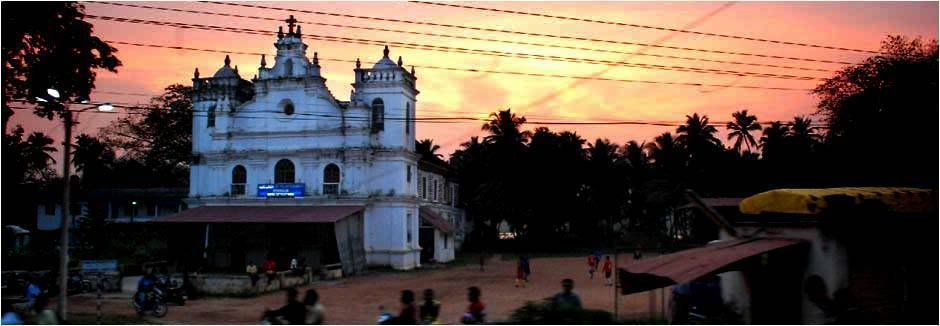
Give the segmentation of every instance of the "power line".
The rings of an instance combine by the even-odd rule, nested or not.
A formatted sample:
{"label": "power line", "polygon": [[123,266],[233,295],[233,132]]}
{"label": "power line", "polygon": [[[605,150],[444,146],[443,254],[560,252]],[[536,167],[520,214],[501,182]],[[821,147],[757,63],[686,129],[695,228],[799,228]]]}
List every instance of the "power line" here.
{"label": "power line", "polygon": [[[428,65],[412,65],[417,68],[477,73],[485,73],[515,75],[535,77],[560,78],[605,81],[611,81],[633,83],[653,84],[683,86],[706,87],[715,87],[749,89],[777,90],[784,91],[812,91],[812,89],[739,85],[714,84],[704,83],[680,82],[658,81],[596,77],[569,75],[555,74],[492,70]],[[263,53],[218,50],[214,49],[196,48],[166,45],[108,40],[107,43],[144,47],[159,48],[216,53],[231,54],[261,55]],[[319,57],[319,60],[340,62],[355,63],[355,60],[335,59]]]}
{"label": "power line", "polygon": [[[497,51],[458,47],[452,47],[403,42],[386,41],[319,35],[307,35],[307,37],[318,40],[343,43],[350,43],[370,45],[393,45],[405,48],[451,53],[457,53],[553,61],[579,63],[658,70],[662,70],[708,74],[743,76],[797,80],[824,80],[824,78],[817,77],[729,70],[688,67],[682,66],[624,62],[607,60],[512,52]],[[86,15],[87,18],[109,21],[162,26],[167,26],[190,29],[221,31],[235,33],[265,35],[276,35],[274,31],[269,31],[223,26],[196,24],[117,17],[92,15]]]}
{"label": "power line", "polygon": [[[524,124],[539,125],[640,125],[674,127],[682,126],[685,122],[679,121],[653,120],[627,120],[605,121],[566,121],[530,120]],[[289,118],[265,115],[243,115],[228,117],[234,119],[267,119],[308,121],[339,120],[366,122],[372,122],[371,118],[347,117],[333,115],[306,113],[294,113],[294,115],[313,116],[318,118],[289,117]],[[491,118],[455,117],[430,119],[424,118],[409,119],[405,118],[391,118],[386,116],[385,120],[414,122],[419,123],[478,123],[491,121]],[[163,110],[158,108],[121,105],[115,105],[113,107],[136,111],[124,111],[130,115],[147,115],[144,111]],[[84,111],[81,113],[112,114],[119,114],[119,112],[111,111]],[[193,117],[209,117],[207,112],[193,110]],[[711,125],[719,126],[726,124],[730,121],[712,121]],[[10,106],[10,108],[21,110],[33,110],[34,108]],[[260,113],[282,113],[281,111],[254,111]],[[813,124],[814,128],[824,128],[823,124]],[[769,124],[773,121],[764,121],[760,124]],[[27,102],[22,100],[15,100],[19,102]],[[71,112],[81,112],[76,109]]]}
{"label": "power line", "polygon": [[538,13],[472,6],[449,3],[444,3],[421,1],[409,1],[413,3],[475,10],[541,17],[546,18],[575,21],[639,28],[684,33],[707,36],[736,39],[779,44],[826,49],[875,54],[879,54],[882,52],[869,50],[815,44],[799,42],[775,40],[753,37],[706,32],[647,25],[600,20],[576,17],[562,16]]}
{"label": "power line", "polygon": [[[791,66],[723,60],[693,57],[676,56],[672,55],[643,53],[564,45],[560,44],[551,44],[497,39],[469,36],[423,32],[373,27],[347,25],[298,20],[297,23],[321,26],[378,31],[408,34],[480,41],[534,46],[609,53],[637,55],[673,59],[697,61],[726,64],[742,65],[810,71],[834,72],[830,69]],[[90,2],[97,4],[166,11],[192,13],[197,14],[271,21],[282,21],[275,18],[227,13],[210,11],[160,7],[127,3],[103,2]]]}
{"label": "power line", "polygon": [[535,36],[570,40],[595,42],[635,46],[639,46],[661,48],[686,51],[692,51],[708,53],[734,55],[801,61],[848,65],[854,64],[850,62],[810,58],[793,57],[765,54],[694,48],[671,46],[667,45],[599,39],[584,37],[505,30],[474,26],[458,25],[387,18],[363,16],[297,9],[282,8],[239,2],[200,1],[204,3],[240,7],[283,11],[294,13],[303,13],[348,18],[372,20],[377,21],[452,28],[530,36]]}

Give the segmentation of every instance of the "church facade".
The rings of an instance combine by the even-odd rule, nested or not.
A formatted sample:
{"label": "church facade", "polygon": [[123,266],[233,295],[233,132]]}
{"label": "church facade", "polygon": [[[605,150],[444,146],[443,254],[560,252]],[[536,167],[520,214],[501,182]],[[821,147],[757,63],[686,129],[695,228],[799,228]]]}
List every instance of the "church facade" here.
{"label": "church facade", "polygon": [[[236,266],[247,261],[259,262],[267,258],[302,256],[313,264],[342,263],[344,271],[355,272],[366,266],[387,266],[397,269],[410,269],[421,266],[422,261],[450,261],[462,237],[463,211],[455,206],[456,186],[445,187],[446,172],[422,169],[420,176],[432,175],[442,180],[441,189],[451,189],[450,200],[429,200],[419,195],[419,156],[415,152],[415,119],[418,93],[414,69],[407,70],[399,56],[397,62],[391,60],[388,46],[384,49],[381,59],[370,68],[363,67],[357,58],[354,70],[355,81],[348,101],[339,100],[329,90],[321,73],[318,54],[308,57],[308,46],[302,40],[301,27],[290,17],[286,34],[281,26],[275,44],[277,51],[273,58],[261,57],[257,74],[249,80],[244,79],[226,56],[223,66],[210,77],[200,77],[198,69],[194,72],[192,101],[194,109],[192,142],[193,147],[188,204],[191,209],[163,221],[205,224],[204,256],[218,264]],[[291,233],[313,224],[327,226],[327,231],[311,226],[309,236],[320,240],[284,243],[278,233],[304,238],[304,232]],[[252,237],[250,243],[238,246],[213,241],[220,237],[228,242]],[[429,225],[434,232],[423,232]],[[338,250],[336,254],[319,251]]]}

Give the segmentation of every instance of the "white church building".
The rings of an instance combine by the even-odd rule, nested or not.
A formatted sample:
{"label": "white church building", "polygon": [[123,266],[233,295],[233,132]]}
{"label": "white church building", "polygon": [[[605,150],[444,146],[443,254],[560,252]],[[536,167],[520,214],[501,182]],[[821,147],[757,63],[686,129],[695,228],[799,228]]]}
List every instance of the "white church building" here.
{"label": "white church building", "polygon": [[178,229],[186,248],[197,251],[210,267],[243,271],[247,262],[258,264],[271,257],[282,267],[298,256],[311,267],[341,263],[345,273],[355,273],[369,266],[385,266],[397,269],[413,269],[425,262],[446,262],[454,259],[454,252],[463,239],[464,212],[456,206],[457,187],[450,179],[448,168],[421,160],[415,149],[417,95],[415,71],[390,58],[387,46],[380,60],[369,69],[356,62],[354,87],[347,102],[337,99],[326,86],[316,51],[309,57],[297,22],[290,16],[286,33],[280,27],[275,45],[278,54],[272,59],[262,55],[256,77],[244,80],[226,55],[224,65],[209,77],[200,77],[198,69],[194,72],[192,101],[194,108],[192,139],[193,153],[187,202],[189,209],[156,221]]}

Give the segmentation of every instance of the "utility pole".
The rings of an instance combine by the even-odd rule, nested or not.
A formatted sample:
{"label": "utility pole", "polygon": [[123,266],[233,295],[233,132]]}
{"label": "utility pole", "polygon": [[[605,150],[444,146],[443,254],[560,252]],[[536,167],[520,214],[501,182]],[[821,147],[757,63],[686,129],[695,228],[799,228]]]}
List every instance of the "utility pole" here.
{"label": "utility pole", "polygon": [[58,308],[59,320],[65,322],[67,319],[67,305],[69,270],[68,271],[69,257],[69,230],[71,222],[70,202],[70,175],[71,153],[71,143],[72,113],[67,106],[63,105],[64,109],[63,112],[65,135],[63,146],[63,174],[64,180],[63,203],[61,223],[60,246],[59,267],[60,271],[59,280],[59,289]]}
{"label": "utility pole", "polygon": [[[68,268],[69,262],[69,233],[72,219],[71,212],[71,175],[70,171],[71,159],[71,130],[74,123],[73,114],[67,102],[60,101],[60,94],[58,90],[49,87],[46,95],[38,96],[34,99],[42,105],[49,105],[60,109],[64,124],[63,157],[63,171],[64,183],[62,206],[61,228],[59,250],[59,282],[58,317],[61,322],[67,321],[67,303],[69,272]],[[109,103],[101,103],[83,109],[77,112],[83,112],[96,107],[98,111],[109,112],[115,108]],[[85,104],[91,103],[86,96],[78,98],[78,103]]]}

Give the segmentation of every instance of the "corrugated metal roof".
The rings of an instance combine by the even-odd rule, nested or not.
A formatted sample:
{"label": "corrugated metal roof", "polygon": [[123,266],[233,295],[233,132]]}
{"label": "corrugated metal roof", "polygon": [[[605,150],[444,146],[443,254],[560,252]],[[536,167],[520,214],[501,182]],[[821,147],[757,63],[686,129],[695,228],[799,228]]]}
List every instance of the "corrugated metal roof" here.
{"label": "corrugated metal roof", "polygon": [[777,213],[784,214],[818,214],[828,206],[827,197],[832,196],[842,196],[854,198],[856,204],[860,204],[864,200],[874,200],[882,203],[892,211],[902,213],[923,213],[936,212],[936,193],[929,189],[907,188],[871,187],[846,187],[842,188],[806,189],[780,189],[764,192],[747,198],[741,201],[739,208],[742,213],[747,214]]}
{"label": "corrugated metal roof", "polygon": [[630,262],[625,266],[621,268],[619,278],[622,294],[629,294],[688,282],[721,270],[736,262],[770,251],[805,243],[805,240],[785,238],[750,238],[723,241],[711,244],[706,246]]}
{"label": "corrugated metal roof", "polygon": [[162,223],[332,223],[364,210],[364,206],[334,206],[330,205],[316,206],[271,206],[203,206],[189,209],[176,214],[154,219],[153,222]]}
{"label": "corrugated metal roof", "polygon": [[424,220],[428,222],[443,232],[448,233],[453,233],[456,229],[453,225],[429,208],[425,207],[421,207],[419,215]]}

